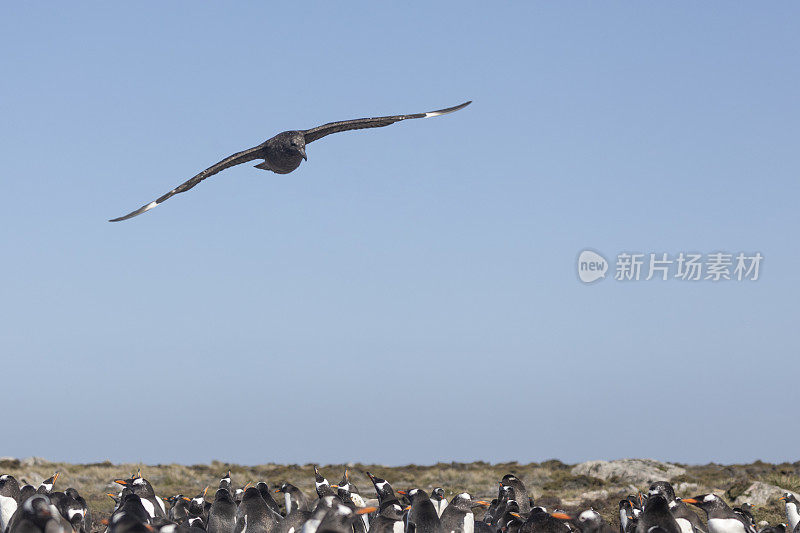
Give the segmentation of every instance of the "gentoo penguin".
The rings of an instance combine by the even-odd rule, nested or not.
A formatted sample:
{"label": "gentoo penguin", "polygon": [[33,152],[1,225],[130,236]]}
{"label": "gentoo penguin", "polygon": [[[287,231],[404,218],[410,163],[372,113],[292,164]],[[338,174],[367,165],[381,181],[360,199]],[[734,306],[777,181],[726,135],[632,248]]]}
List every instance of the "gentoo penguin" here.
{"label": "gentoo penguin", "polygon": [[20,491],[19,504],[21,504],[25,501],[32,496],[38,492],[35,487],[27,483],[26,483],[20,487]]}
{"label": "gentoo penguin", "polygon": [[[506,503],[504,513],[496,521],[496,526],[487,525],[493,532],[498,530],[504,533],[518,533],[523,524],[526,522],[526,518],[519,513],[519,506],[515,500],[510,500]],[[476,525],[480,527],[481,522],[477,522]]]}
{"label": "gentoo penguin", "polygon": [[788,524],[781,523],[777,524],[771,526],[769,525],[764,526],[758,533],[792,533],[788,529]]}
{"label": "gentoo penguin", "polygon": [[107,533],[151,533],[150,526],[147,524],[142,522],[136,517],[123,512],[113,514],[108,521],[108,526]]}
{"label": "gentoo penguin", "polygon": [[169,520],[179,523],[183,522],[188,515],[188,506],[191,499],[181,494],[180,494],[166,498],[166,501],[172,505],[169,510],[168,515]]}
{"label": "gentoo penguin", "polygon": [[225,489],[229,491],[233,495],[231,472],[229,469],[226,474],[221,477],[218,487],[218,489]]}
{"label": "gentoo penguin", "polygon": [[149,511],[149,508],[144,505],[145,500],[136,494],[128,490],[124,490],[117,509],[114,514],[125,513],[128,517],[132,517],[141,522],[148,524],[153,518]]}
{"label": "gentoo penguin", "polygon": [[162,518],[166,516],[164,504],[162,500],[156,496],[154,489],[149,482],[138,473],[137,475],[127,479],[115,479],[114,482],[121,485],[141,498],[141,503],[147,511],[151,518]]}
{"label": "gentoo penguin", "polygon": [[632,502],[629,499],[619,500],[620,533],[630,533],[635,530],[637,519],[634,515]]}
{"label": "gentoo penguin", "polygon": [[298,509],[302,511],[310,511],[311,509],[308,497],[299,489],[295,486],[289,483],[283,483],[280,488],[275,490],[275,493],[284,493],[284,503],[287,516],[293,509]]}
{"label": "gentoo penguin", "polygon": [[793,532],[797,527],[800,522],[800,504],[794,494],[787,492],[781,497],[779,499],[785,502],[785,509],[789,531]]}
{"label": "gentoo penguin", "polygon": [[40,494],[48,494],[52,491],[57,480],[60,474],[59,472],[55,472],[53,476],[43,481],[38,487],[36,492]]}
{"label": "gentoo penguin", "polygon": [[300,533],[316,533],[318,527],[321,522],[327,513],[333,506],[336,503],[340,502],[338,496],[330,495],[318,499],[310,517],[306,520]]}
{"label": "gentoo penguin", "polygon": [[243,487],[239,488],[237,488],[234,492],[234,501],[238,504],[236,505],[240,504],[245,491],[251,484],[251,482],[247,482]]}
{"label": "gentoo penguin", "polygon": [[442,512],[440,518],[442,533],[474,533],[475,527],[474,515],[472,509],[479,506],[484,506],[488,507],[489,503],[482,500],[473,500],[469,493],[466,492],[455,495],[451,502]]}
{"label": "gentoo penguin", "polygon": [[4,531],[14,513],[17,509],[20,502],[20,489],[19,484],[13,476],[9,475],[2,475],[0,478],[0,533]]}
{"label": "gentoo penguin", "polygon": [[490,501],[490,505],[484,514],[481,521],[485,523],[490,524],[495,516],[499,503],[500,505],[500,500],[497,498],[495,498]]}
{"label": "gentoo penguin", "polygon": [[207,521],[209,509],[210,511],[211,504],[204,499],[208,491],[209,487],[207,485],[203,491],[189,501],[187,509],[189,517],[202,518],[205,524]]}
{"label": "gentoo penguin", "polygon": [[531,506],[530,499],[525,486],[523,482],[513,474],[507,474],[501,479],[501,484],[512,487],[514,491],[513,499],[516,500],[520,508],[520,514],[527,515],[530,511]]}
{"label": "gentoo penguin", "polygon": [[582,512],[576,516],[570,518],[569,522],[573,524],[580,533],[615,533],[614,528],[607,524],[600,514],[593,509],[589,509]]}
{"label": "gentoo penguin", "polygon": [[312,513],[308,510],[301,509],[295,502],[289,504],[290,511],[287,514],[281,521],[277,530],[276,533],[299,533],[308,519],[312,516]]}
{"label": "gentoo penguin", "polygon": [[260,492],[262,497],[266,503],[269,508],[277,515],[277,519],[281,519],[280,507],[274,499],[272,495],[272,492],[266,482],[260,481],[255,486]]}
{"label": "gentoo penguin", "polygon": [[205,523],[204,519],[200,516],[193,516],[190,514],[187,518],[183,525],[183,526],[188,528],[188,533],[204,533],[206,529]]}
{"label": "gentoo penguin", "polygon": [[743,517],[751,529],[757,530],[757,525],[754,517],[752,513],[753,507],[750,503],[744,503],[738,507],[734,507],[732,510],[739,515]]}
{"label": "gentoo penguin", "polygon": [[[441,523],[435,508],[428,495],[424,490],[418,489],[411,489],[406,493],[411,502],[411,506],[406,521],[406,533],[441,533]],[[399,491],[402,495],[405,491]]]}
{"label": "gentoo penguin", "polygon": [[58,507],[62,516],[66,517],[75,531],[79,533],[92,533],[91,522],[91,518],[88,507],[83,496],[82,498],[76,489],[71,487],[66,490],[62,499]]}
{"label": "gentoo penguin", "polygon": [[[346,483],[343,485],[333,485],[331,486],[337,489],[337,496],[339,497],[343,504],[350,508],[354,512],[366,506],[360,507],[356,505],[349,490],[350,484]],[[353,531],[355,533],[366,533],[369,528],[369,523],[367,514],[361,513],[358,517],[352,521]]]}
{"label": "gentoo penguin", "polygon": [[432,489],[431,496],[431,500],[437,512],[437,515],[441,518],[443,512],[448,505],[448,501],[445,497],[444,489],[439,487]]}
{"label": "gentoo penguin", "polygon": [[236,525],[233,533],[272,533],[277,527],[279,522],[274,513],[268,506],[261,495],[260,491],[255,487],[249,487],[244,493],[236,515]]}
{"label": "gentoo penguin", "polygon": [[403,507],[396,501],[389,501],[379,509],[377,516],[370,522],[369,533],[403,533],[405,526],[403,521],[404,511]]}
{"label": "gentoo penguin", "polygon": [[63,528],[60,523],[59,516],[57,516],[49,499],[45,494],[36,494],[22,503],[16,516],[9,529],[9,533],[63,533]]}
{"label": "gentoo penguin", "polygon": [[654,493],[650,494],[644,502],[642,512],[639,517],[636,529],[636,533],[649,533],[652,527],[657,527],[667,533],[682,533],[679,525],[670,510],[667,499],[659,491],[654,491]]}
{"label": "gentoo penguin", "polygon": [[707,512],[708,533],[755,533],[744,517],[734,512],[720,497],[713,494],[704,494],[691,498],[685,498],[681,500],[696,506]]}
{"label": "gentoo penguin", "polygon": [[499,521],[507,519],[508,506],[509,502],[514,502],[512,510],[514,512],[519,512],[520,509],[519,504],[514,497],[514,488],[509,485],[504,485],[501,483],[499,484],[498,501],[492,512],[491,525],[499,529]]}
{"label": "gentoo penguin", "polygon": [[333,507],[327,512],[317,528],[316,533],[351,533],[354,529],[354,524],[357,524],[356,519],[360,515],[378,510],[373,507],[368,507],[360,508],[354,511],[348,506],[334,500]]}
{"label": "gentoo penguin", "polygon": [[533,507],[525,522],[519,528],[519,533],[568,533],[571,531],[564,521],[569,519],[569,515],[564,515],[557,513],[551,514],[541,507]]}
{"label": "gentoo penguin", "polygon": [[369,477],[373,484],[379,501],[379,505],[382,506],[387,502],[392,501],[399,501],[391,485],[384,479],[375,476],[369,472],[365,473]]}
{"label": "gentoo penguin", "polygon": [[319,472],[316,466],[314,466],[315,480],[315,485],[317,494],[320,499],[326,496],[330,496],[335,495],[335,493],[327,479],[322,476]]}
{"label": "gentoo penguin", "polygon": [[228,486],[221,487],[216,491],[214,500],[209,510],[206,530],[209,533],[233,533],[236,523],[236,516],[237,508],[228,484]]}
{"label": "gentoo penguin", "polygon": [[674,490],[671,484],[666,481],[656,481],[649,486],[649,495],[660,494],[666,499],[671,513],[676,520],[681,529],[682,533],[706,533],[706,527],[702,522],[697,514],[684,503],[676,498]]}
{"label": "gentoo penguin", "polygon": [[351,481],[349,475],[348,469],[345,468],[342,479],[338,486],[336,487],[337,489],[342,488],[348,492],[354,504],[358,507],[365,507],[366,503],[360,494],[358,489]]}

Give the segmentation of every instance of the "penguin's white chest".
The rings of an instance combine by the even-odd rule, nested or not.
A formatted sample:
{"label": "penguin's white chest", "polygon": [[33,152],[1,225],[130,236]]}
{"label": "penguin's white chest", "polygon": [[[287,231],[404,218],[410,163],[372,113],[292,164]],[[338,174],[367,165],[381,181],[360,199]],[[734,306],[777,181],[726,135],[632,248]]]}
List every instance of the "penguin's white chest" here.
{"label": "penguin's white chest", "polygon": [[789,530],[793,532],[800,521],[800,514],[798,510],[797,504],[790,502],[786,504],[786,509],[787,521],[789,526]]}
{"label": "penguin's white chest", "polygon": [[8,524],[12,515],[13,515],[17,508],[17,503],[15,499],[10,497],[0,495],[0,531],[4,530]]}
{"label": "penguin's white chest", "polygon": [[466,513],[464,517],[463,524],[463,533],[474,533],[474,513]]}
{"label": "penguin's white chest", "polygon": [[141,502],[144,508],[151,518],[155,518],[155,508],[152,502],[145,498],[141,498]]}
{"label": "penguin's white chest", "polygon": [[676,518],[676,521],[681,529],[682,533],[693,533],[693,529],[692,525],[690,521],[684,518]]}
{"label": "penguin's white chest", "polygon": [[709,533],[746,533],[744,525],[741,521],[733,518],[713,518],[708,520]]}
{"label": "penguin's white chest", "polygon": [[401,520],[399,520],[394,522],[392,531],[394,532],[392,533],[403,533],[404,531],[404,522]]}

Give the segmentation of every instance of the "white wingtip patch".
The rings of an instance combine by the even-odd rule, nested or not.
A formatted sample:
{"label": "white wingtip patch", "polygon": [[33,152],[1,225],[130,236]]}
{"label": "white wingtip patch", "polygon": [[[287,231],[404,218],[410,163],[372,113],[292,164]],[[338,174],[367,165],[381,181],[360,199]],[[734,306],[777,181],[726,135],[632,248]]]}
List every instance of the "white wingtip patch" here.
{"label": "white wingtip patch", "polygon": [[425,118],[439,116],[443,114],[445,114],[441,112],[428,112],[425,114]]}
{"label": "white wingtip patch", "polygon": [[157,206],[158,204],[158,203],[154,201],[152,202],[146,206],[144,211],[147,211]]}

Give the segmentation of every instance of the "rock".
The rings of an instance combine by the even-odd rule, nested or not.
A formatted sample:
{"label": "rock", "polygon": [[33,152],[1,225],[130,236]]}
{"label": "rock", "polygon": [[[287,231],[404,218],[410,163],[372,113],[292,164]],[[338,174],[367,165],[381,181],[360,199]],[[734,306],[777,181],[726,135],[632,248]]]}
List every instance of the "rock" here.
{"label": "rock", "polygon": [[605,499],[609,497],[609,491],[604,489],[596,490],[586,492],[581,495],[581,499],[585,501],[600,500]]}
{"label": "rock", "polygon": [[31,456],[21,460],[21,464],[24,466],[39,466],[44,465],[50,463],[46,459],[39,457]]}
{"label": "rock", "polygon": [[671,464],[648,459],[622,459],[611,461],[590,461],[576,465],[570,472],[574,475],[584,475],[598,478],[606,481],[614,479],[639,486],[643,486],[658,480],[670,480],[675,477],[686,473],[686,470],[681,467]]}
{"label": "rock", "polygon": [[755,505],[762,505],[776,501],[788,491],[800,499],[800,494],[792,492],[777,486],[757,481],[750,484],[748,488],[734,500],[734,504],[739,505],[745,503],[749,503]]}
{"label": "rock", "polygon": [[691,497],[698,494],[699,490],[699,485],[695,483],[686,482],[682,482],[674,487],[676,495],[686,497]]}

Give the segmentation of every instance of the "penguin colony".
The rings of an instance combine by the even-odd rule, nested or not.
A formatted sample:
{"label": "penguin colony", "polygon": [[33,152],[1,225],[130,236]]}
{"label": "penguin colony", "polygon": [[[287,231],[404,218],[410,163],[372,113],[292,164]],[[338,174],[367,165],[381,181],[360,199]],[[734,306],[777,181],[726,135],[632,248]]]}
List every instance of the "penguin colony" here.
{"label": "penguin colony", "polygon": [[[22,485],[11,475],[0,475],[0,533],[404,533],[618,533],[595,510],[589,509],[573,515],[535,505],[521,480],[509,473],[499,483],[498,496],[490,501],[476,500],[466,492],[455,495],[448,503],[443,488],[435,488],[429,493],[422,489],[394,490],[388,481],[367,472],[377,497],[366,499],[350,480],[347,469],[338,485],[332,484],[315,468],[316,498],[310,498],[290,482],[271,487],[264,481],[233,488],[230,472],[222,477],[211,502],[207,499],[208,487],[192,498],[181,494],[159,499],[151,485],[139,472],[127,479],[113,480],[122,487],[120,493],[108,493],[116,504],[110,518],[94,523],[85,500],[75,489],[55,490],[58,472],[37,487],[27,484]],[[757,528],[749,505],[731,508],[717,495],[705,494],[689,498],[678,498],[668,481],[652,483],[647,494],[632,495],[619,502],[619,533],[800,533],[800,510],[794,495],[787,493],[781,499],[785,503],[787,523]],[[486,508],[483,517],[477,520],[472,512],[478,508]],[[688,505],[702,510],[707,520],[702,520]]]}

